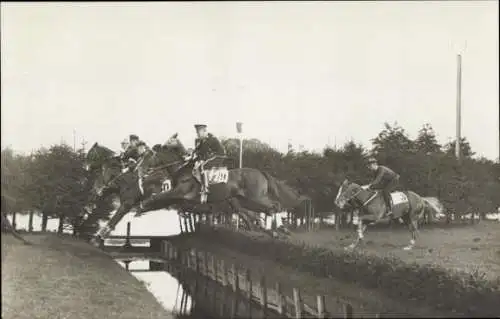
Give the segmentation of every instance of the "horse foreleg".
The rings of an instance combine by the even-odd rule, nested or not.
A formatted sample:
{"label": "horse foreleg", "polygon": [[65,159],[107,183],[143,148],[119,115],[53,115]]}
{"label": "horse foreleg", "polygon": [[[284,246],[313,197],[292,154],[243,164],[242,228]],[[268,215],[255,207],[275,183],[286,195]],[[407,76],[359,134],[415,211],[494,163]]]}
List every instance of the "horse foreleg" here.
{"label": "horse foreleg", "polygon": [[357,237],[355,241],[350,245],[344,248],[347,250],[352,250],[356,248],[359,244],[359,243],[363,241],[364,235],[364,231],[365,231],[367,226],[363,224],[362,218],[358,220],[357,231]]}
{"label": "horse foreleg", "polygon": [[423,207],[420,213],[415,220],[410,215],[409,220],[409,228],[411,235],[411,237],[409,245],[404,247],[403,249],[406,250],[412,250],[415,245],[417,237],[418,231],[418,222],[420,218],[425,212],[425,207]]}
{"label": "horse foreleg", "polygon": [[129,212],[133,205],[127,204],[122,204],[116,212],[104,227],[101,227],[91,240],[91,244],[97,247],[99,247],[101,243],[115,228],[118,223],[125,215],[125,214]]}

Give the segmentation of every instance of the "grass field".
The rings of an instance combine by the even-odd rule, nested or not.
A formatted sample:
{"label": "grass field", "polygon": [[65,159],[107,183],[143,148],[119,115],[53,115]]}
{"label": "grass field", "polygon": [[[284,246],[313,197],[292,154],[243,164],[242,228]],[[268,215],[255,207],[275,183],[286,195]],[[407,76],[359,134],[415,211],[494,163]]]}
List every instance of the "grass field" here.
{"label": "grass field", "polygon": [[25,235],[23,236],[35,245],[25,246],[8,234],[2,234],[2,319],[27,319],[44,318],[58,319],[67,318],[76,319],[101,318],[140,319],[173,318],[171,314],[165,311],[143,284],[132,276],[109,257],[98,250],[83,242],[69,237],[58,237],[53,234]]}
{"label": "grass field", "polygon": [[[441,228],[434,227],[422,228],[415,248],[411,251],[404,251],[402,247],[408,244],[410,237],[409,231],[404,228],[388,229],[372,228],[368,227],[365,233],[365,243],[357,249],[368,254],[374,254],[378,256],[394,255],[408,262],[416,262],[420,264],[438,264],[446,268],[465,271],[469,273],[483,273],[489,279],[500,278],[500,223],[495,221],[488,221],[473,225],[452,225]],[[334,250],[341,249],[350,244],[357,235],[355,230],[345,230],[337,231],[333,229],[326,229],[317,231],[294,233],[289,240],[296,242],[303,242],[309,245],[327,248]]]}

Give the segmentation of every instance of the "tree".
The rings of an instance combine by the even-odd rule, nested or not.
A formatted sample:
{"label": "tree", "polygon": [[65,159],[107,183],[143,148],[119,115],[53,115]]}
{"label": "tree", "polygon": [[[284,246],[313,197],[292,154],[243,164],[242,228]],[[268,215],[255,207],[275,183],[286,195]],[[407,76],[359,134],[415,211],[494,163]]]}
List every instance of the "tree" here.
{"label": "tree", "polygon": [[84,214],[84,209],[89,199],[90,186],[87,182],[87,173],[84,168],[84,160],[82,152],[75,152],[68,145],[62,144],[53,146],[48,150],[41,150],[36,153],[31,168],[32,183],[30,186],[30,200],[32,205],[43,213],[45,224],[48,217],[60,217],[60,225],[65,222],[74,223],[80,216]]}
{"label": "tree", "polygon": [[423,153],[428,155],[440,152],[442,147],[437,141],[435,133],[431,125],[426,123],[419,131],[416,139],[414,142],[415,151]]}
{"label": "tree", "polygon": [[12,211],[23,210],[23,200],[22,196],[25,176],[23,170],[25,167],[25,160],[22,155],[15,155],[12,149],[7,148],[1,151],[1,169],[2,177],[1,181],[2,193],[4,196],[6,209]]}
{"label": "tree", "polygon": [[408,136],[405,130],[400,126],[396,122],[392,127],[389,123],[384,123],[384,128],[372,141],[372,152],[383,161],[391,157],[391,155],[404,153],[408,153],[412,152],[413,148],[413,142]]}
{"label": "tree", "polygon": [[[465,158],[470,158],[475,155],[475,152],[473,152],[470,144],[466,137],[462,137],[460,143],[461,156]],[[456,144],[456,140],[452,140],[451,142],[447,143],[444,147],[445,154],[446,153],[450,155],[455,156]]]}
{"label": "tree", "polygon": [[[257,139],[252,139],[248,140],[243,140],[243,166],[246,167],[254,168],[269,172],[271,174],[276,175],[279,173],[281,164],[282,154],[267,144],[262,142]],[[230,159],[226,162],[230,168],[235,168],[239,167],[239,140],[231,138],[229,139],[224,139],[221,141],[226,150],[227,155]]]}

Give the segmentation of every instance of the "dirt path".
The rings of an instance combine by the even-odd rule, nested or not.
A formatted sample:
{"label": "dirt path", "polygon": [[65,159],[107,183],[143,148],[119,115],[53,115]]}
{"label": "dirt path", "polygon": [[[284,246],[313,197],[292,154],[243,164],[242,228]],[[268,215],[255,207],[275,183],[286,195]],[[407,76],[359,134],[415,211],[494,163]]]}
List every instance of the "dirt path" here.
{"label": "dirt path", "polygon": [[[500,278],[500,223],[492,221],[471,225],[454,225],[443,228],[421,228],[416,247],[411,251],[405,251],[401,249],[409,242],[409,232],[405,229],[367,229],[365,236],[365,245],[359,248],[359,251],[380,256],[394,255],[407,262],[415,262],[421,264],[438,264],[446,268],[464,271],[471,273],[481,272],[489,279]],[[357,233],[353,230],[349,231],[345,230],[339,231],[329,229],[311,232],[294,233],[290,240],[296,243],[303,243],[313,246],[319,246],[333,250],[341,249],[351,243]]]}
{"label": "dirt path", "polygon": [[201,240],[195,237],[186,237],[179,240],[177,245],[181,244],[210,252],[214,254],[220,259],[224,259],[226,263],[238,265],[251,270],[253,279],[258,282],[261,275],[265,275],[268,287],[274,287],[276,282],[280,282],[284,292],[287,296],[292,296],[292,289],[296,287],[301,289],[302,299],[311,306],[315,305],[317,295],[326,295],[327,310],[336,317],[342,317],[343,311],[343,304],[348,301],[353,307],[355,316],[363,318],[374,318],[376,313],[384,317],[419,317],[423,316],[446,317],[450,314],[438,314],[435,310],[417,305],[410,302],[406,305],[396,302],[377,292],[363,288],[355,283],[349,284],[339,282],[333,279],[318,278],[310,274],[298,272],[269,260],[261,260],[260,258],[229,250],[213,244],[206,240]]}
{"label": "dirt path", "polygon": [[82,319],[96,318],[139,319],[174,318],[171,314],[164,310],[143,284],[129,274],[109,257],[87,244],[69,237],[61,238],[52,234],[34,235],[25,235],[26,239],[36,245],[30,246],[24,245],[10,235],[2,233],[2,318],[7,319],[48,319],[57,319],[61,318]]}

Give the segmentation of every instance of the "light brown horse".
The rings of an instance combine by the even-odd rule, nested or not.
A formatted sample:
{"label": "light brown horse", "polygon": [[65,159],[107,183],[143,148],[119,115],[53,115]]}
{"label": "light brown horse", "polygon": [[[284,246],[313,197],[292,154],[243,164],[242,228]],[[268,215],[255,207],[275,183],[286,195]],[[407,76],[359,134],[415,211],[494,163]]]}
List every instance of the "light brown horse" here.
{"label": "light brown horse", "polygon": [[[377,223],[384,219],[382,212],[386,212],[386,205],[382,195],[380,192],[366,189],[356,183],[350,182],[346,179],[340,186],[334,203],[342,210],[348,206],[358,210],[359,214],[358,218],[357,239],[351,245],[345,248],[350,250],[355,248],[363,240],[366,227],[364,223],[368,221],[371,225]],[[392,214],[389,218],[396,219],[402,218],[404,222],[408,225],[411,235],[410,244],[403,249],[406,250],[411,250],[414,246],[416,242],[418,230],[418,222],[422,219],[429,208],[433,209],[436,214],[442,212],[442,207],[436,199],[428,200],[411,191],[404,192],[394,192],[391,194],[393,202]]]}

